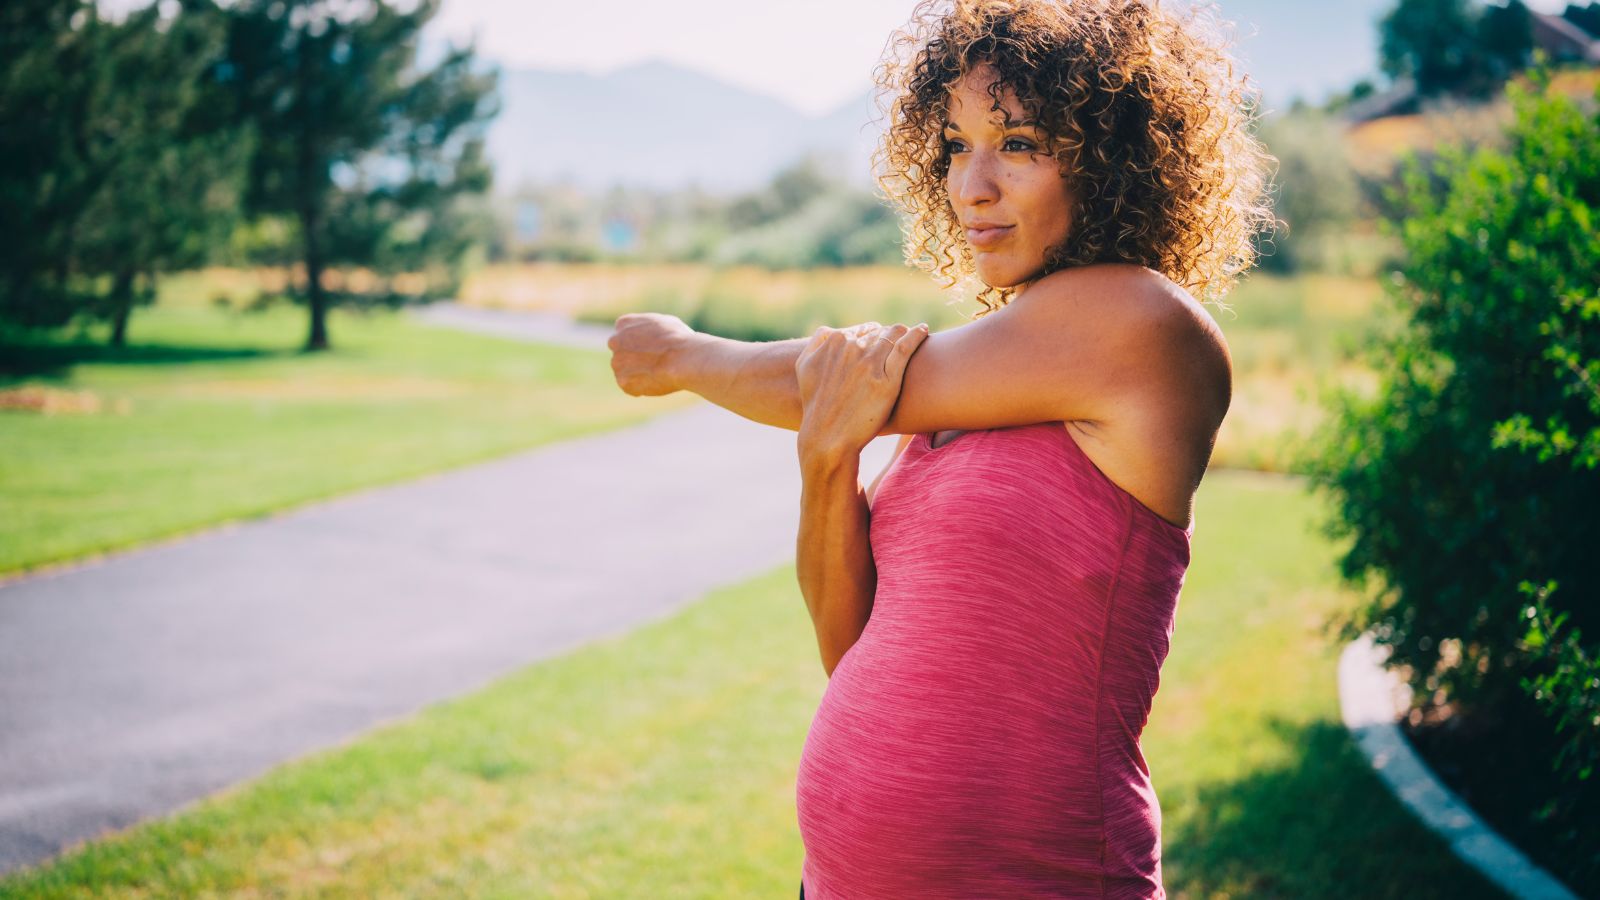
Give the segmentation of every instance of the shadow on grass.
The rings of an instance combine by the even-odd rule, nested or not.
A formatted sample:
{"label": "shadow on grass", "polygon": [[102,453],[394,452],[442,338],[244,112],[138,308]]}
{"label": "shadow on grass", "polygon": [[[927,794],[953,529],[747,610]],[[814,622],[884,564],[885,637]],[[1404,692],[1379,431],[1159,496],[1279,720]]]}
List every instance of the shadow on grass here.
{"label": "shadow on grass", "polygon": [[298,355],[298,350],[239,347],[207,347],[167,344],[136,344],[118,348],[88,341],[74,342],[30,342],[13,338],[0,338],[0,384],[28,378],[62,379],[69,375],[72,368],[82,364],[128,364],[137,365],[203,363],[250,360]]}
{"label": "shadow on grass", "polygon": [[1260,769],[1236,780],[1202,785],[1194,795],[1174,799],[1164,819],[1163,879],[1174,900],[1220,897],[1283,898],[1503,898],[1505,894],[1452,855],[1445,843],[1414,818],[1373,774],[1342,724],[1328,722],[1300,723],[1274,717],[1266,725],[1288,747],[1295,748],[1295,757],[1284,765]]}

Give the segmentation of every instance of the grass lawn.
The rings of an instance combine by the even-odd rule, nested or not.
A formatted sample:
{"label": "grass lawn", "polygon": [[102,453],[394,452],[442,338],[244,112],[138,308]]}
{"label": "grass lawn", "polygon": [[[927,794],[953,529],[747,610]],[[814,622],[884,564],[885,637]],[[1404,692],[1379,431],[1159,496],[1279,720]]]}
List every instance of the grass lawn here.
{"label": "grass lawn", "polygon": [[[440,704],[350,744],[302,759],[175,815],[79,848],[45,867],[0,882],[6,897],[283,896],[790,897],[796,890],[802,855],[794,808],[794,775],[806,731],[826,683],[791,566],[715,593],[662,620],[527,668],[476,694]],[[1325,636],[1324,619],[1352,600],[1333,580],[1333,548],[1309,526],[1318,507],[1293,481],[1248,473],[1215,472],[1199,495],[1195,555],[1144,746],[1164,809],[1165,879],[1173,898],[1500,897],[1389,797],[1340,726],[1334,675],[1338,648]]]}
{"label": "grass lawn", "polygon": [[94,398],[97,411],[53,414],[0,410],[0,574],[183,533],[229,520],[254,516],[357,488],[390,482],[640,420],[697,401],[689,394],[647,399],[627,396],[616,388],[606,351],[531,345],[421,326],[392,313],[334,313],[330,322],[334,351],[324,354],[301,354],[307,317],[302,309],[282,307],[251,315],[228,312],[180,294],[134,316],[127,349],[110,351],[98,330],[85,339],[0,337],[0,388],[48,387]]}

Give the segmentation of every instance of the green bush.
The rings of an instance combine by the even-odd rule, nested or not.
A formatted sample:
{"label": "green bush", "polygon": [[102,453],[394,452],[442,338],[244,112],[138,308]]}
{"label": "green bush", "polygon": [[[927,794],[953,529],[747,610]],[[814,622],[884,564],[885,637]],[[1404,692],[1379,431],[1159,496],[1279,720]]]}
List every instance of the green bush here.
{"label": "green bush", "polygon": [[1600,742],[1594,739],[1594,729],[1600,726],[1600,657],[1583,646],[1582,632],[1564,627],[1570,612],[1553,612],[1547,600],[1556,589],[1556,582],[1550,581],[1539,587],[1525,581],[1519,587],[1531,600],[1523,614],[1531,621],[1523,642],[1527,650],[1552,663],[1544,674],[1526,679],[1522,685],[1555,717],[1558,734],[1562,739],[1554,764],[1563,781],[1570,783],[1585,782],[1593,778],[1600,767]]}
{"label": "green bush", "polygon": [[755,265],[773,269],[782,269],[900,263],[902,259],[902,231],[895,213],[870,194],[839,191],[821,192],[788,215],[728,234],[708,255],[714,265]]}
{"label": "green bush", "polygon": [[1327,246],[1330,236],[1346,233],[1361,212],[1359,187],[1349,159],[1341,125],[1331,117],[1310,109],[1263,120],[1258,134],[1279,163],[1274,183],[1274,215],[1287,226],[1260,237],[1262,268],[1280,273],[1327,268]]}
{"label": "green bush", "polygon": [[[1304,469],[1334,503],[1329,535],[1351,539],[1339,562],[1345,579],[1373,590],[1343,627],[1347,639],[1369,628],[1392,649],[1391,663],[1407,666],[1420,703],[1445,702],[1492,721],[1534,704],[1561,738],[1563,749],[1555,763],[1562,809],[1539,814],[1570,816],[1568,835],[1584,860],[1574,878],[1600,882],[1600,818],[1594,815],[1600,777],[1593,772],[1599,738],[1600,675],[1593,663],[1600,622],[1600,296],[1600,119],[1548,89],[1547,78],[1536,76],[1531,90],[1511,89],[1516,114],[1505,150],[1449,151],[1426,167],[1411,163],[1393,202],[1406,217],[1395,225],[1405,260],[1391,278],[1391,296],[1409,326],[1379,341],[1370,357],[1380,376],[1377,396],[1335,393],[1332,413]],[[1529,584],[1554,585],[1529,603]]]}

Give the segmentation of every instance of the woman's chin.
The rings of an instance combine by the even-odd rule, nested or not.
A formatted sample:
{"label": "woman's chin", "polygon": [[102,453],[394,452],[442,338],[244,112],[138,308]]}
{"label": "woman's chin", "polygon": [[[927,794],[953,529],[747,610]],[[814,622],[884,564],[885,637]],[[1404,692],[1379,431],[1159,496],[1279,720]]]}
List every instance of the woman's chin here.
{"label": "woman's chin", "polygon": [[1028,281],[1032,273],[1019,266],[998,264],[989,264],[980,256],[975,266],[977,276],[988,288],[1005,289],[1013,288]]}

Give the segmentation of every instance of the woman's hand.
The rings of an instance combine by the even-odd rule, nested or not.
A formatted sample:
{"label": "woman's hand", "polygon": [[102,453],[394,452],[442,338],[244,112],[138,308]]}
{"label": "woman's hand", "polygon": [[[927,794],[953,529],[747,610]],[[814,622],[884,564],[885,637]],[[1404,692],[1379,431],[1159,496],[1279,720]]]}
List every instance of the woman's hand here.
{"label": "woman's hand", "polygon": [[928,334],[926,323],[913,328],[900,323],[884,328],[873,322],[842,329],[820,327],[797,358],[795,366],[803,407],[799,444],[802,454],[846,455],[859,452],[877,436],[890,415],[899,396],[908,359]]}
{"label": "woman's hand", "polygon": [[659,313],[626,313],[616,320],[613,333],[606,343],[613,353],[611,363],[617,383],[625,393],[635,396],[656,396],[668,394],[681,389],[674,366],[677,355],[698,334],[676,316]]}

